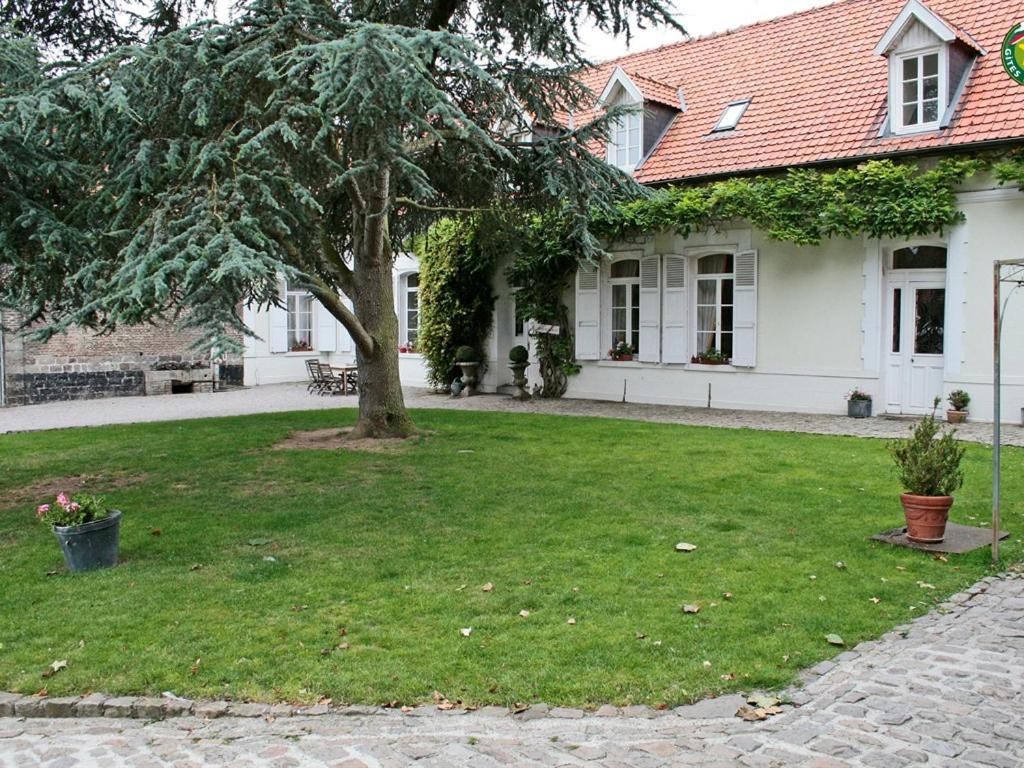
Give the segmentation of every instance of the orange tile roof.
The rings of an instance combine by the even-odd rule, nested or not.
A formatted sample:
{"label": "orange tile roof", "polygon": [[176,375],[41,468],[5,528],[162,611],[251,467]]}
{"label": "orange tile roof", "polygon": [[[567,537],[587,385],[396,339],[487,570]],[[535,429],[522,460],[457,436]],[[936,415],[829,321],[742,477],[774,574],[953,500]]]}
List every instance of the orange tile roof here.
{"label": "orange tile roof", "polygon": [[[600,94],[617,64],[653,99],[661,102],[682,87],[688,110],[676,117],[658,146],[636,171],[636,178],[644,184],[804,165],[1024,139],[1024,88],[1006,75],[998,55],[1007,30],[1024,19],[1024,4],[1019,0],[926,0],[926,6],[955,27],[959,36],[988,51],[978,59],[950,125],[942,130],[907,136],[879,136],[887,114],[887,59],[872,52],[907,0],[841,0],[836,3],[713,36],[686,41],[599,64],[584,74],[584,83]],[[748,98],[752,100],[736,131],[711,133],[728,103]],[[594,117],[594,111],[574,116],[578,126]]]}

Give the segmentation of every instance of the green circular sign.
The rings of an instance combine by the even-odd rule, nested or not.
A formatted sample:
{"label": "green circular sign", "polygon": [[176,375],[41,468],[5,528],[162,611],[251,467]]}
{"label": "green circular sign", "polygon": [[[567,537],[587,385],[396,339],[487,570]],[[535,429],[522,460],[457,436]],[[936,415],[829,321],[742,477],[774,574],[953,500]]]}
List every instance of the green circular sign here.
{"label": "green circular sign", "polygon": [[1001,52],[1001,59],[1008,74],[1018,83],[1024,85],[1024,22],[1013,27],[1007,35],[1004,40]]}

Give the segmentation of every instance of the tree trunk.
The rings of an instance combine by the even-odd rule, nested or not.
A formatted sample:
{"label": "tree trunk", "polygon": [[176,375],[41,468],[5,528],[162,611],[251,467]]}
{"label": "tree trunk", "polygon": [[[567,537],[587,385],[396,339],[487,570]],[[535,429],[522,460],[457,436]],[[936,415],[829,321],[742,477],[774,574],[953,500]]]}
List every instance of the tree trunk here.
{"label": "tree trunk", "polygon": [[359,374],[359,419],[351,435],[358,438],[399,438],[414,434],[416,430],[406,411],[399,374],[398,339],[398,320],[394,310],[391,261],[389,257],[376,264],[364,264],[355,270],[356,289],[353,298],[356,316],[372,339],[374,348],[372,354],[367,354],[357,345],[356,349]]}
{"label": "tree trunk", "polygon": [[356,343],[359,384],[359,417],[351,436],[355,438],[402,438],[415,433],[416,429],[406,411],[399,374],[398,340],[399,326],[394,306],[393,273],[393,258],[388,230],[389,174],[385,170],[377,180],[375,187],[366,197],[364,210],[353,217],[353,248],[352,299],[357,320],[370,338],[372,345]]}

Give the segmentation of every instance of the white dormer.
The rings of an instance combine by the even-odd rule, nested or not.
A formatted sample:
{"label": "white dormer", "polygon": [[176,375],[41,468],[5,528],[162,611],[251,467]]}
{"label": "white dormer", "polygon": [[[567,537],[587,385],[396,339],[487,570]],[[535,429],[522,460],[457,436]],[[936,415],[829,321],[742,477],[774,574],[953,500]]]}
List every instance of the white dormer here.
{"label": "white dormer", "polygon": [[955,29],[918,0],[909,0],[877,45],[874,54],[889,57],[889,132],[899,135],[934,131],[946,126],[952,114],[952,109],[973,60],[973,52],[962,42]]}
{"label": "white dormer", "polygon": [[644,101],[643,93],[622,69],[617,65],[598,101],[599,106],[606,108],[621,105],[635,106],[637,110],[621,117],[612,125],[607,146],[607,162],[627,172],[633,172],[641,161],[643,154],[643,113],[642,108]]}

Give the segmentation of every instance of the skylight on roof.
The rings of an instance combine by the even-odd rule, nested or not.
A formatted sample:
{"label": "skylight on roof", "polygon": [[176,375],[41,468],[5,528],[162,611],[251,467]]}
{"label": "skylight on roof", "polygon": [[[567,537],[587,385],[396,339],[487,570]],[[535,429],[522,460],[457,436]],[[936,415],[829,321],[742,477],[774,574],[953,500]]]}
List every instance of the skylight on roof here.
{"label": "skylight on roof", "polygon": [[722,131],[727,131],[735,129],[745,112],[750,103],[750,99],[734,102],[728,105],[713,130],[717,132]]}

